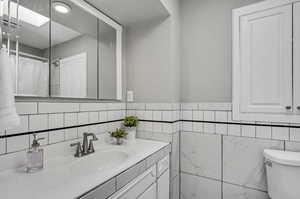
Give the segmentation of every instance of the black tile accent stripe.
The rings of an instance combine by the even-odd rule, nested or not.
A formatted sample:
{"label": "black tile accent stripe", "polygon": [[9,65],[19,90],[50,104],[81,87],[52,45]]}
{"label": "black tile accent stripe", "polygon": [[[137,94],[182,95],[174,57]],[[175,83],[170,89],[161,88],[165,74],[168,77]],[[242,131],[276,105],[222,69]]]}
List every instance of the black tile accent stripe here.
{"label": "black tile accent stripe", "polygon": [[[228,122],[215,121],[195,120],[176,120],[172,121],[154,120],[140,120],[140,122],[150,122],[165,123],[172,124],[178,122],[188,122],[205,123],[222,124],[235,125],[254,126],[263,126],[270,127],[289,128],[300,128],[300,124],[299,126],[291,125],[269,124],[257,123],[248,123]],[[115,120],[102,122],[92,123],[80,125],[77,125],[65,127],[50,129],[41,130],[15,134],[5,135],[0,135],[0,139],[4,139],[5,138],[21,136],[26,135],[37,134],[46,132],[55,131],[73,128],[83,127],[93,125],[103,124],[117,122],[123,121],[123,119],[118,119],[120,120]]]}
{"label": "black tile accent stripe", "polygon": [[22,133],[15,134],[5,135],[0,136],[0,139],[4,139],[5,138],[21,136],[25,135],[38,134],[46,132],[55,131],[63,130],[67,129],[76,128],[82,127],[95,125],[102,124],[117,122],[123,121],[123,119],[118,119],[120,120],[115,120],[102,122],[90,123],[89,124],[77,125],[72,126],[64,127],[49,129],[35,131],[31,131]]}

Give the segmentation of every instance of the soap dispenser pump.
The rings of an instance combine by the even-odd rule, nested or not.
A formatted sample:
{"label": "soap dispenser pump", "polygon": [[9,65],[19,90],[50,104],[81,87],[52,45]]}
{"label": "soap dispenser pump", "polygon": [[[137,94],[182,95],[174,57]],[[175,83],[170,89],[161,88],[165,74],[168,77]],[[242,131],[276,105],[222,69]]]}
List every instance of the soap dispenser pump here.
{"label": "soap dispenser pump", "polygon": [[40,148],[40,144],[39,141],[45,139],[43,138],[36,138],[36,134],[33,134],[33,141],[31,147],[27,152],[27,162],[26,171],[29,173],[35,172],[40,170],[43,169],[44,159],[44,153],[43,149]]}

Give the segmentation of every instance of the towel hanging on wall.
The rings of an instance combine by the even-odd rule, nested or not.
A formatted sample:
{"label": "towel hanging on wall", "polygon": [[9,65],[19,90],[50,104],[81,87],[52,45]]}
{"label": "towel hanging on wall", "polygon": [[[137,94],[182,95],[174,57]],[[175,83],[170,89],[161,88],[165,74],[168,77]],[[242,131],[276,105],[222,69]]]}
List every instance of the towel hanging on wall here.
{"label": "towel hanging on wall", "polygon": [[10,68],[9,64],[10,64],[9,56],[4,48],[0,49],[0,130],[5,129],[11,127],[15,127],[19,125],[19,117],[16,112],[15,102],[11,79]]}

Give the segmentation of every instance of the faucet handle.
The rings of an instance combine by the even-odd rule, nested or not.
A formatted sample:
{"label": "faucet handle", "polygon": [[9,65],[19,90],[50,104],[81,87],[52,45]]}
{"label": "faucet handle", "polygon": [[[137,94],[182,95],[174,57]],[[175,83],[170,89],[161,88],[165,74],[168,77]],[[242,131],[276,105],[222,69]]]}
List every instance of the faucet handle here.
{"label": "faucet handle", "polygon": [[81,157],[82,155],[82,150],[83,152],[81,145],[81,143],[79,142],[75,142],[77,143],[73,143],[69,145],[72,147],[76,146],[77,147],[76,150],[76,154],[75,152],[74,157]]}

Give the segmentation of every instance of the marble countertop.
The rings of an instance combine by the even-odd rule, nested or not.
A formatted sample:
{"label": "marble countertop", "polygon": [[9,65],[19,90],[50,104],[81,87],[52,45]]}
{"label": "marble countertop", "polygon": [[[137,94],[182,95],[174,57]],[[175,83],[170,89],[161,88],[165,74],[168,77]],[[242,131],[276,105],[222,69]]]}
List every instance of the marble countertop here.
{"label": "marble countertop", "polygon": [[[10,199],[50,199],[57,198],[70,199],[75,198],[103,183],[136,164],[154,153],[167,146],[169,143],[138,139],[134,142],[126,143],[120,146],[110,144],[104,141],[95,142],[95,153],[84,157],[78,158],[73,157],[73,151],[65,154],[54,155],[47,151],[45,154],[45,168],[37,173],[26,174],[23,168],[18,168],[3,170],[0,173],[0,188],[1,198]],[[69,145],[69,143],[61,143],[65,145]],[[47,156],[48,154],[51,154],[48,159]]]}

